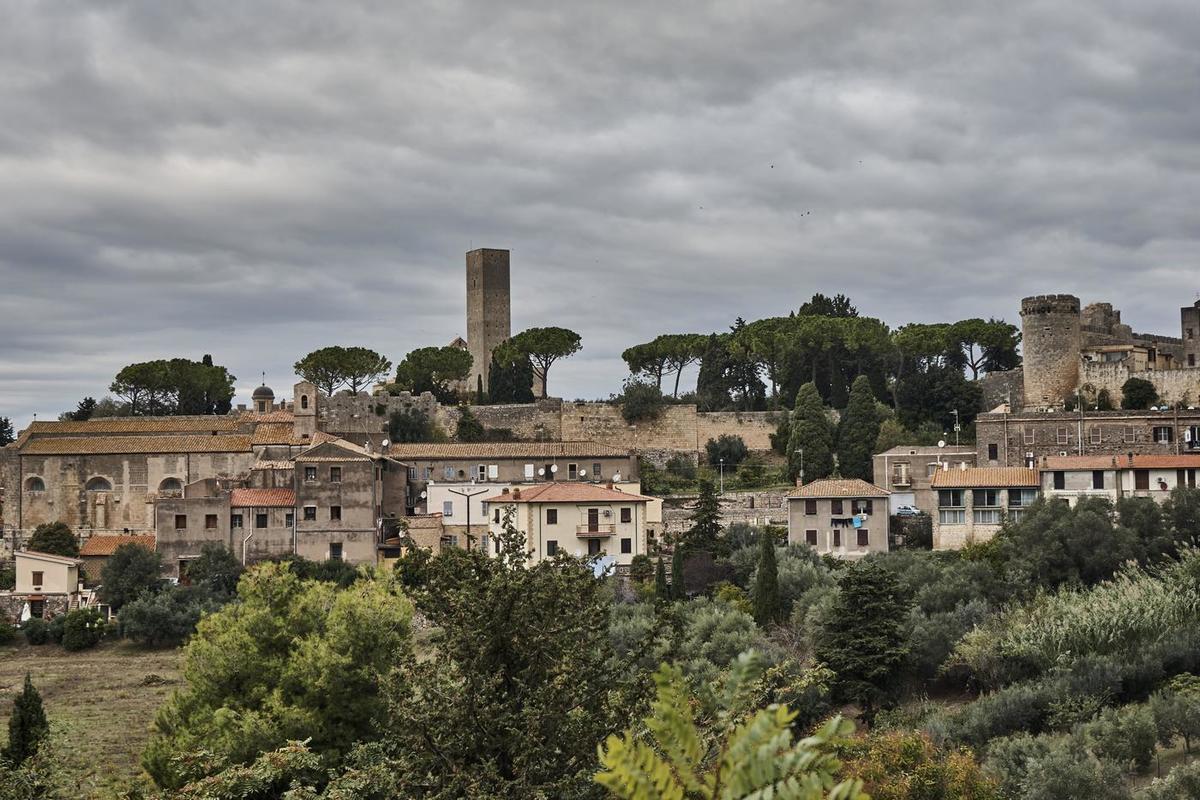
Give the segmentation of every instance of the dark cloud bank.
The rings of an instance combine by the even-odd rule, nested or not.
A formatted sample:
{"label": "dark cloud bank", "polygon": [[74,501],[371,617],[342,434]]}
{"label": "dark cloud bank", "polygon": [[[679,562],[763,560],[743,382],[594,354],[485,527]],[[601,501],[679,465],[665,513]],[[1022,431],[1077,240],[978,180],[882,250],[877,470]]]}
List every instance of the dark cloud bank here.
{"label": "dark cloud bank", "polygon": [[262,370],[279,392],[299,355],[328,343],[366,343],[392,356],[463,333],[463,252],[474,245],[513,249],[515,327],[560,323],[583,333],[585,351],[552,373],[552,389],[569,397],[607,396],[624,374],[620,350],[661,332],[721,330],[735,318],[786,313],[814,291],[850,293],[863,311],[893,323],[993,314],[1014,320],[1020,295],[1055,290],[1115,301],[1135,327],[1174,332],[1178,308],[1199,290],[1197,202],[1200,185],[1200,18],[1191,2],[604,2],[178,2],[52,3],[12,0],[0,32],[0,411],[21,425],[99,394],[120,365],[145,358],[211,353],[238,375],[242,401]]}

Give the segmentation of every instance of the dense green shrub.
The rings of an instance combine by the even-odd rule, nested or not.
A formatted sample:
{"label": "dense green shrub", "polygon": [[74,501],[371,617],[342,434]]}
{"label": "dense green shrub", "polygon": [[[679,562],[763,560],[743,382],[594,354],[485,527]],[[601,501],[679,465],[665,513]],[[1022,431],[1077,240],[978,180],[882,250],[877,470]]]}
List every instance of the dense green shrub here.
{"label": "dense green shrub", "polygon": [[1134,795],[1135,800],[1196,800],[1200,795],[1200,761],[1193,761],[1176,767],[1164,778],[1158,778],[1153,781],[1143,790]]}
{"label": "dense green shrub", "polygon": [[14,642],[17,637],[17,631],[16,627],[6,621],[0,620],[0,645],[8,644]]}
{"label": "dense green shrub", "polygon": [[47,643],[50,639],[49,630],[49,626],[42,618],[31,618],[23,624],[23,632],[27,641],[31,645],[42,645]]}
{"label": "dense green shrub", "polygon": [[999,779],[1002,795],[1013,800],[1128,800],[1129,793],[1115,764],[1098,758],[1090,752],[1079,738],[1070,736],[1036,737],[1023,734],[994,743],[989,749],[985,768]]}
{"label": "dense green shrub", "polygon": [[119,614],[120,629],[123,635],[133,641],[149,647],[181,646],[194,631],[203,614],[218,610],[222,604],[218,597],[202,586],[186,587],[180,586],[156,593],[148,593],[123,606]]}
{"label": "dense green shrub", "polygon": [[709,439],[704,447],[709,464],[715,467],[723,461],[725,469],[734,469],[745,460],[748,454],[748,449],[744,441],[740,436],[729,434],[723,434],[716,439]]}
{"label": "dense green shrub", "polygon": [[1092,722],[1083,727],[1083,735],[1090,744],[1093,753],[1100,758],[1113,762],[1124,770],[1134,770],[1143,774],[1150,768],[1156,748],[1158,737],[1158,730],[1153,712],[1148,705],[1132,705],[1116,709],[1112,708],[1106,709]]}
{"label": "dense green shrub", "polygon": [[117,612],[125,604],[132,601],[144,592],[152,590],[160,585],[162,566],[161,555],[154,550],[138,544],[128,543],[119,546],[105,562],[101,572],[100,597]]}
{"label": "dense green shrub", "polygon": [[643,421],[651,421],[658,418],[667,404],[666,400],[661,390],[655,383],[635,378],[630,378],[625,381],[622,394],[619,399],[623,419],[628,423],[635,423]]}
{"label": "dense green shrub", "polygon": [[48,626],[48,630],[50,641],[56,644],[61,644],[63,638],[66,619],[66,614],[58,614],[50,619]]}
{"label": "dense green shrub", "polygon": [[99,612],[94,609],[75,609],[67,613],[63,623],[61,644],[63,648],[69,651],[79,651],[96,646],[102,640],[105,630],[105,624]]}

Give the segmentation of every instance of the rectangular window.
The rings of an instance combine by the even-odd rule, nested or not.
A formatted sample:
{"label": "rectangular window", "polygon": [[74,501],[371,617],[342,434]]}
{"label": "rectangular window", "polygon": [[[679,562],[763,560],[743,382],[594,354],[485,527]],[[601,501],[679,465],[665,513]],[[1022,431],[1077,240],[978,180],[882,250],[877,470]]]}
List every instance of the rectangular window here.
{"label": "rectangular window", "polygon": [[411,465],[408,469],[408,479],[411,481],[416,481],[418,476],[418,472],[416,467],[411,467]]}
{"label": "rectangular window", "polygon": [[443,469],[444,479],[448,481],[454,480],[455,476],[455,471],[452,466],[448,466]]}
{"label": "rectangular window", "polygon": [[1035,444],[1035,428],[1031,425],[1027,425],[1023,427],[1023,441],[1025,445],[1031,445]]}
{"label": "rectangular window", "polygon": [[840,515],[844,514],[843,501],[839,499],[831,500],[831,515]]}
{"label": "rectangular window", "polygon": [[841,547],[841,529],[834,529],[832,533],[832,547]]}
{"label": "rectangular window", "polygon": [[558,542],[555,540],[547,540],[546,545],[546,552],[547,556],[553,556],[557,554],[558,550]]}
{"label": "rectangular window", "polygon": [[216,514],[206,514],[205,519],[205,528],[210,530],[218,528],[218,518]]}
{"label": "rectangular window", "polygon": [[1149,470],[1141,469],[1136,469],[1134,472],[1135,491],[1149,491],[1150,483],[1149,474]]}
{"label": "rectangular window", "polygon": [[264,529],[268,527],[268,514],[264,513],[257,513],[255,516],[255,528]]}
{"label": "rectangular window", "polygon": [[187,525],[187,516],[183,514],[176,514],[175,517],[175,530],[181,530],[186,529]]}
{"label": "rectangular window", "polygon": [[242,514],[232,514],[231,517],[231,523],[230,521],[231,528],[237,529],[241,529],[243,526],[243,518]]}
{"label": "rectangular window", "polygon": [[342,518],[342,510],[341,506],[330,506],[330,521],[340,521]]}
{"label": "rectangular window", "polygon": [[494,522],[498,524],[501,520],[501,512],[498,506],[494,511]]}
{"label": "rectangular window", "polygon": [[526,480],[532,480],[534,477],[534,464],[524,464],[524,476]]}
{"label": "rectangular window", "polygon": [[340,483],[342,479],[342,468],[338,466],[330,467],[330,481],[334,483]]}
{"label": "rectangular window", "polygon": [[483,482],[487,480],[487,465],[481,464],[477,465],[477,469],[476,474],[479,481]]}
{"label": "rectangular window", "polygon": [[285,526],[289,528],[293,527],[294,523],[294,512],[287,512],[285,516]]}
{"label": "rectangular window", "polygon": [[558,523],[558,510],[554,508],[548,508],[546,511],[546,525],[553,525]]}
{"label": "rectangular window", "polygon": [[1187,356],[1187,365],[1190,367],[1195,367],[1196,365],[1195,354],[1189,353]]}
{"label": "rectangular window", "polygon": [[1029,488],[1019,488],[1021,489],[1010,488],[1008,491],[1008,504],[1010,508],[1023,508],[1032,504],[1037,499],[1037,490]]}
{"label": "rectangular window", "polygon": [[1103,470],[1093,470],[1092,475],[1092,488],[1098,490],[1103,490],[1105,487],[1105,474]]}
{"label": "rectangular window", "polygon": [[817,545],[817,530],[805,530],[805,540],[808,545],[815,548]]}
{"label": "rectangular window", "polygon": [[861,528],[857,530],[857,546],[862,548],[869,547],[869,530]]}
{"label": "rectangular window", "polygon": [[316,506],[305,506],[303,509],[303,519],[306,521],[316,521],[317,517],[317,511]]}
{"label": "rectangular window", "polygon": [[596,462],[592,464],[592,469],[591,476],[593,480],[600,480],[602,471],[600,462]]}
{"label": "rectangular window", "polygon": [[44,578],[44,571],[32,571],[32,584],[37,587],[43,586]]}
{"label": "rectangular window", "polygon": [[315,482],[317,479],[317,468],[314,466],[306,466],[304,469],[304,480],[307,482]]}
{"label": "rectangular window", "polygon": [[623,554],[628,554],[632,553],[632,538],[622,538],[620,544],[620,552]]}
{"label": "rectangular window", "polygon": [[488,466],[488,476],[489,480],[494,480],[498,479],[498,465],[492,464]]}
{"label": "rectangular window", "polygon": [[995,489],[977,489],[973,491],[973,505],[976,507],[985,507],[990,508],[999,506],[999,490]]}
{"label": "rectangular window", "polygon": [[1053,487],[1056,490],[1065,490],[1065,471],[1055,471],[1052,473]]}
{"label": "rectangular window", "polygon": [[964,507],[964,492],[960,489],[943,489],[938,491],[938,495],[939,507],[959,508]]}
{"label": "rectangular window", "polygon": [[1174,432],[1172,427],[1166,426],[1156,426],[1153,430],[1153,439],[1155,443],[1172,443],[1174,439]]}
{"label": "rectangular window", "polygon": [[1128,444],[1131,443],[1135,443],[1136,439],[1136,432],[1134,426],[1126,425],[1123,432],[1124,443]]}
{"label": "rectangular window", "polygon": [[427,482],[431,480],[432,476],[433,468],[429,466],[424,468],[424,480]]}
{"label": "rectangular window", "polygon": [[998,460],[998,444],[994,443],[988,443],[988,459],[992,461]]}
{"label": "rectangular window", "polygon": [[873,513],[873,501],[868,499],[864,499],[860,500],[852,500],[852,513],[856,515],[861,514],[865,514],[869,515]]}
{"label": "rectangular window", "polygon": [[973,519],[975,524],[979,524],[996,525],[1000,523],[1000,511],[997,509],[978,509],[973,511]]}
{"label": "rectangular window", "polygon": [[627,507],[620,508],[620,523],[630,523],[632,520],[632,509]]}
{"label": "rectangular window", "polygon": [[817,500],[805,500],[805,515],[817,515]]}
{"label": "rectangular window", "polygon": [[443,503],[443,509],[442,513],[444,518],[449,518],[453,516],[453,501],[449,500],[445,500]]}
{"label": "rectangular window", "polygon": [[940,466],[939,462],[929,462],[926,466],[926,473],[929,478],[933,477],[936,473]]}
{"label": "rectangular window", "polygon": [[568,479],[573,480],[578,479],[578,465],[574,463],[568,463]]}
{"label": "rectangular window", "polygon": [[965,521],[965,509],[946,509],[944,508],[939,510],[939,523],[944,525],[949,524],[963,524]]}
{"label": "rectangular window", "polygon": [[601,551],[601,543],[599,539],[594,538],[588,540],[588,555],[591,556],[599,555]]}
{"label": "rectangular window", "polygon": [[339,561],[343,560],[343,545],[339,542],[331,542],[329,548],[329,560],[334,561]]}
{"label": "rectangular window", "polygon": [[1057,429],[1057,443],[1060,445],[1065,445],[1070,443],[1070,428],[1066,426],[1059,426]]}

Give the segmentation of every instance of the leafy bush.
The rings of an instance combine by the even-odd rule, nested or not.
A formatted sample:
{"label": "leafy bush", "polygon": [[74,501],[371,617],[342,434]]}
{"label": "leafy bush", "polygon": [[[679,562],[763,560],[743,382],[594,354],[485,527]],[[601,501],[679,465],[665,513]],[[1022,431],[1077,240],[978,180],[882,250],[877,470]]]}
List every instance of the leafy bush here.
{"label": "leafy bush", "polygon": [[57,521],[50,523],[44,523],[37,526],[26,545],[26,549],[34,551],[70,557],[76,557],[79,553],[79,546],[77,538],[68,526],[64,523]]}
{"label": "leafy bush", "polygon": [[695,480],[697,476],[697,467],[695,461],[689,457],[684,455],[675,455],[668,458],[665,464],[666,471],[671,475],[690,482]]}
{"label": "leafy bush", "polygon": [[435,437],[433,427],[428,415],[420,409],[415,407],[410,407],[393,412],[389,418],[388,433],[391,441],[397,443],[416,443],[433,441]]}
{"label": "leafy bush", "polygon": [[711,685],[739,654],[751,648],[759,639],[758,627],[750,614],[726,603],[700,597],[678,606],[679,641],[676,650],[676,660],[686,676],[698,686]]}
{"label": "leafy bush", "polygon": [[47,643],[50,639],[49,626],[42,618],[31,618],[23,624],[23,631],[27,642],[31,645],[42,645]]}
{"label": "leafy bush", "polygon": [[625,381],[620,399],[622,416],[625,421],[632,424],[637,422],[657,419],[661,414],[667,402],[660,388],[653,382],[631,378]]}
{"label": "leafy bush", "polygon": [[145,594],[122,607],[119,616],[120,629],[126,638],[149,647],[180,646],[191,636],[202,616],[220,608],[221,604],[205,587],[174,587],[165,591]]}
{"label": "leafy bush", "polygon": [[985,768],[999,779],[1002,796],[1019,800],[1128,800],[1129,795],[1117,766],[1094,756],[1078,738],[1067,736],[1048,736],[1036,737],[1023,734],[994,743],[989,749]]}
{"label": "leafy bush", "polygon": [[69,651],[78,651],[91,648],[97,645],[103,637],[105,629],[105,624],[99,612],[94,609],[76,609],[68,612],[65,616],[62,631],[61,643],[63,648]]}
{"label": "leafy bush", "polygon": [[1136,800],[1194,800],[1200,796],[1200,761],[1193,761],[1176,767],[1164,778],[1158,778],[1151,782],[1145,789],[1134,796]]}
{"label": "leafy bush", "polygon": [[17,636],[17,631],[16,627],[6,621],[0,620],[0,645],[10,644],[16,640]]}
{"label": "leafy bush", "polygon": [[212,542],[204,544],[201,548],[199,557],[187,563],[186,578],[195,586],[202,586],[213,592],[230,596],[236,593],[237,585],[244,568],[232,551],[221,543]]}
{"label": "leafy bush", "polygon": [[66,614],[60,614],[51,618],[48,624],[48,630],[50,641],[56,644],[61,644],[63,639]]}
{"label": "leafy bush", "polygon": [[888,731],[839,743],[838,754],[844,764],[843,774],[863,781],[865,790],[873,800],[925,800],[932,797],[941,800],[997,800],[1000,796],[996,781],[984,773],[969,750],[941,751],[924,735],[911,731]]}
{"label": "leafy bush", "polygon": [[1151,707],[1144,705],[1134,705],[1116,709],[1105,709],[1096,720],[1084,726],[1083,733],[1096,756],[1114,763],[1126,770],[1131,768],[1141,773],[1147,772],[1152,762],[1158,739],[1158,731]]}
{"label": "leafy bush", "polygon": [[1157,390],[1152,382],[1139,378],[1130,378],[1122,385],[1122,393],[1121,408],[1128,410],[1145,410],[1156,404],[1159,399]]}
{"label": "leafy bush", "polygon": [[102,569],[100,595],[116,612],[125,604],[135,599],[144,592],[156,588],[161,582],[162,561],[160,553],[139,544],[128,543],[120,545],[106,561]]}
{"label": "leafy bush", "polygon": [[705,446],[706,453],[709,464],[716,466],[723,461],[726,468],[735,468],[745,460],[748,454],[748,449],[740,436],[728,434],[723,434],[716,439],[709,439]]}
{"label": "leafy bush", "polygon": [[0,591],[12,591],[15,587],[16,573],[15,564],[11,561],[4,561],[0,563]]}

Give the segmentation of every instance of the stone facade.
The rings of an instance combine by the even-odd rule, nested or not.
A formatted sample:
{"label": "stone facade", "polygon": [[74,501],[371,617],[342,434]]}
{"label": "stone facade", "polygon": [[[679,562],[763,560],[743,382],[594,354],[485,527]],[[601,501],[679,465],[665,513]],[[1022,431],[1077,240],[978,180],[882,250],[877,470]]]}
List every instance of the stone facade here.
{"label": "stone facade", "polygon": [[[721,521],[724,526],[737,523],[759,526],[768,525],[787,526],[787,489],[772,490],[727,492],[720,496]],[[690,527],[689,519],[698,496],[694,494],[682,495],[671,495],[662,499],[662,527],[667,541],[672,541]]]}
{"label": "stone facade", "polygon": [[1024,371],[1024,407],[1054,408],[1078,386],[1080,353],[1082,342],[1079,298],[1069,295],[1041,295],[1023,299],[1021,304],[1022,336]]}
{"label": "stone facade", "polygon": [[932,446],[899,446],[873,457],[873,474],[875,484],[890,489],[889,510],[894,514],[900,505],[910,505],[929,515],[936,513],[936,495],[931,486],[933,476],[941,466],[952,469],[976,466],[978,453],[972,445],[948,445],[943,448]]}
{"label": "stone facade", "polygon": [[1200,367],[1200,299],[1191,306],[1181,307],[1182,350],[1183,366],[1188,367]]}
{"label": "stone facade", "polygon": [[468,386],[468,391],[475,391],[480,387],[487,392],[491,356],[495,347],[511,337],[510,306],[510,251],[497,249],[477,249],[466,253],[466,304],[467,344],[473,360]]}
{"label": "stone facade", "polygon": [[1200,451],[1200,410],[1174,409],[1165,411],[1059,412],[985,413],[976,417],[976,446],[980,466],[1032,466],[1043,458],[1064,455],[1124,455],[1129,453],[1167,455]]}

